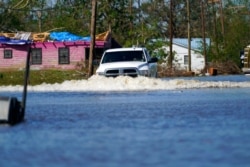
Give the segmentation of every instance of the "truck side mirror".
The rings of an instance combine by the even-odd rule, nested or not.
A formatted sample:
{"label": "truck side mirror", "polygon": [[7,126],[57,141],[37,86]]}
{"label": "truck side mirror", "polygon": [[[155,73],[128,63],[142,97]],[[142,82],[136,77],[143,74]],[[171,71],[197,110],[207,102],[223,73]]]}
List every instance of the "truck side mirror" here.
{"label": "truck side mirror", "polygon": [[158,58],[154,57],[153,56],[149,62],[150,63],[154,63],[158,61]]}

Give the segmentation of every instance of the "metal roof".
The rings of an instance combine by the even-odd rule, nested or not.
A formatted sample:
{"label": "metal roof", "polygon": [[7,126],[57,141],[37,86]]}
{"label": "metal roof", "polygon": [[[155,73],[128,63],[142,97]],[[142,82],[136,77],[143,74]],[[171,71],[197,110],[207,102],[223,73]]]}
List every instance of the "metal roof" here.
{"label": "metal roof", "polygon": [[[191,38],[191,48],[192,50],[196,50],[198,51],[202,50],[203,46],[203,39],[201,38]],[[188,48],[188,39],[186,38],[173,38],[173,44],[175,44],[183,47]],[[206,45],[206,46],[210,46],[210,40],[211,39],[207,38],[205,39]]]}

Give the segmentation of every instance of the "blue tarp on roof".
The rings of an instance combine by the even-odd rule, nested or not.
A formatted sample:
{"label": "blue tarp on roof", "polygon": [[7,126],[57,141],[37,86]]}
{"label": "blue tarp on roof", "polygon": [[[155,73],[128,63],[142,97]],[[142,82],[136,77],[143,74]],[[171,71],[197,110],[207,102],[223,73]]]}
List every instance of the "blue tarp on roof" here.
{"label": "blue tarp on roof", "polygon": [[0,36],[0,43],[4,44],[13,45],[23,45],[31,43],[31,41],[27,40],[23,40],[11,39],[7,37],[3,36]]}
{"label": "blue tarp on roof", "polygon": [[50,38],[57,41],[90,41],[90,37],[84,37],[75,35],[68,32],[51,32],[50,34]]}

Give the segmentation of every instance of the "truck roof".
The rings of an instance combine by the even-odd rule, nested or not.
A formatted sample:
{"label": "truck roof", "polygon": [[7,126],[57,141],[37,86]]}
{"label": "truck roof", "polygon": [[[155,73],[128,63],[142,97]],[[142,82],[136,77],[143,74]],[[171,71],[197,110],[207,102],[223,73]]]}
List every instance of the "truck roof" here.
{"label": "truck roof", "polygon": [[145,50],[145,48],[141,47],[129,47],[125,48],[121,48],[109,49],[104,52],[111,52],[124,51],[138,51]]}

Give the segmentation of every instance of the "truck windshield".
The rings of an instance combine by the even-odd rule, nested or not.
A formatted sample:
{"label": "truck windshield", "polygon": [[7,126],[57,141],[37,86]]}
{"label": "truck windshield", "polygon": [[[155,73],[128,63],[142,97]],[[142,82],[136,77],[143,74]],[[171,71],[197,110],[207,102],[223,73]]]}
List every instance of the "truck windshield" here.
{"label": "truck windshield", "polygon": [[143,51],[119,51],[115,52],[106,52],[103,58],[102,63],[118,62],[133,61],[139,61],[144,62],[146,61]]}

